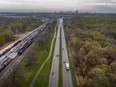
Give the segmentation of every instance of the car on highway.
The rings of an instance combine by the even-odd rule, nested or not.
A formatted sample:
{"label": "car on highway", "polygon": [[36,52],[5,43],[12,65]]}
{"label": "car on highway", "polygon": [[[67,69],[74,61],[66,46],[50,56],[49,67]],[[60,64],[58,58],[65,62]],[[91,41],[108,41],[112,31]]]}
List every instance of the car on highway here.
{"label": "car on highway", "polygon": [[58,57],[58,53],[56,56]]}
{"label": "car on highway", "polygon": [[54,71],[53,70],[52,75],[54,75]]}
{"label": "car on highway", "polygon": [[68,72],[69,68],[69,64],[70,63],[66,62],[66,69]]}

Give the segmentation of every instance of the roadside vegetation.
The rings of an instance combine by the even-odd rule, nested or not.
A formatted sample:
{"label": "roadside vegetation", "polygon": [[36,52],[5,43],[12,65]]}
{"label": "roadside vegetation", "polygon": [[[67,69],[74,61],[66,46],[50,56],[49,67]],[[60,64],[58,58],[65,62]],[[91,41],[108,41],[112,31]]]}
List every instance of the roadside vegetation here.
{"label": "roadside vegetation", "polygon": [[64,25],[65,27],[66,38],[68,43],[68,47],[70,48],[71,55],[73,59],[73,67],[76,74],[77,85],[80,87],[116,87],[116,18],[114,17],[77,17],[79,18],[74,17],[74,18],[65,19]]}
{"label": "roadside vegetation", "polygon": [[41,24],[42,24],[41,20],[33,20],[28,18],[22,19],[12,19],[4,18],[0,18],[0,47],[1,47],[8,43],[9,42],[13,41],[18,38],[14,35],[16,35],[22,33],[24,33],[28,31],[30,31],[36,28]]}
{"label": "roadside vegetation", "polygon": [[38,38],[35,42],[32,47],[27,54],[24,59],[19,65],[18,67],[14,69],[14,72],[16,73],[12,73],[9,77],[7,80],[6,78],[6,80],[2,86],[3,87],[12,87],[10,86],[15,87],[29,87],[32,80],[36,73],[47,57],[49,53],[51,42],[53,37],[54,29],[54,28],[56,24],[56,22],[51,22],[53,23],[49,24],[45,32],[44,32],[40,34],[39,34]]}
{"label": "roadside vegetation", "polygon": [[[53,44],[52,52],[50,58],[49,59],[44,66],[39,75],[35,83],[35,86],[33,87],[47,87],[49,84],[49,78],[52,64],[53,57],[55,44],[56,40],[56,37],[55,37]],[[57,25],[55,30],[55,31],[58,31],[57,30]],[[56,35],[57,37],[57,32],[56,33]],[[53,32],[53,34],[54,34],[54,33]]]}

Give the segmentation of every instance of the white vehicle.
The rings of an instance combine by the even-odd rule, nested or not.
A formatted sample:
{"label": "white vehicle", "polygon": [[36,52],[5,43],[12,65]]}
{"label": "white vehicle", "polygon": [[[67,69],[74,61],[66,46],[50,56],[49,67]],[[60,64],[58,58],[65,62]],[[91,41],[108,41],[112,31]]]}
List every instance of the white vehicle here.
{"label": "white vehicle", "polygon": [[43,31],[43,29],[40,30]]}
{"label": "white vehicle", "polygon": [[69,70],[69,63],[67,61],[66,66],[66,70]]}

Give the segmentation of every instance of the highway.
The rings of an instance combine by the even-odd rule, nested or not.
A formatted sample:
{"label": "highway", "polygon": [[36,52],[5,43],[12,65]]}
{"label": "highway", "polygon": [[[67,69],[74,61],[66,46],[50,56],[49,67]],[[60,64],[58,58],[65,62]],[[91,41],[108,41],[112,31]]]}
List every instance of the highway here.
{"label": "highway", "polygon": [[58,72],[59,68],[59,56],[60,42],[60,32],[61,20],[58,20],[58,30],[56,40],[54,51],[53,57],[51,70],[49,79],[49,83],[48,87],[57,87],[58,85],[58,74],[59,70]]}
{"label": "highway", "polygon": [[67,51],[68,53],[67,49],[65,37],[63,25],[63,20],[62,18],[61,31],[62,39],[61,37],[62,41],[62,66],[63,80],[63,87],[73,87],[72,80],[70,67],[68,71],[66,68],[66,63],[69,63],[68,55]]}
{"label": "highway", "polygon": [[[42,24],[40,27],[39,27],[35,29],[28,35],[23,38],[19,44],[14,47],[7,53],[2,57],[0,59],[1,59],[0,63],[1,65],[5,63],[1,61],[5,61],[4,60],[9,58],[10,60],[9,55],[10,56],[12,57],[14,53],[15,55],[16,51],[17,53],[20,48],[24,48],[24,52],[22,55],[18,55],[18,54],[12,59],[11,57],[12,62],[10,61],[10,64],[6,66],[4,70],[2,70],[2,72],[0,74],[0,85],[4,80],[5,79],[6,79],[15,68],[24,57],[25,54],[26,56],[26,54],[25,50],[28,49],[28,46],[32,44],[30,44],[27,46],[27,44],[34,41],[37,37],[39,33],[44,31],[46,26],[47,26],[47,23]],[[7,61],[6,62],[7,64]]]}

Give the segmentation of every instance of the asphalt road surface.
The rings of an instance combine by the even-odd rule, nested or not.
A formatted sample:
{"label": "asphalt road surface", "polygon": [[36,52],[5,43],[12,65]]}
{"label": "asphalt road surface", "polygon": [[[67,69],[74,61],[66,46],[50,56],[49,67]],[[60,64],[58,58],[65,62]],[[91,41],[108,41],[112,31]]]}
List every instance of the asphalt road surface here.
{"label": "asphalt road surface", "polygon": [[52,63],[52,65],[49,79],[49,86],[47,87],[57,87],[58,85],[58,74],[59,70],[58,72],[59,68],[59,56],[60,42],[60,30],[61,26],[60,28],[61,24],[61,20],[59,18],[58,23],[58,30],[57,34],[55,47],[54,52]]}
{"label": "asphalt road surface", "polygon": [[63,80],[63,87],[73,87],[71,75],[71,70],[69,69],[68,71],[66,68],[66,63],[69,63],[67,49],[66,42],[64,33],[63,22],[63,18],[62,20],[61,29],[62,39],[61,37],[62,41],[62,66]]}

